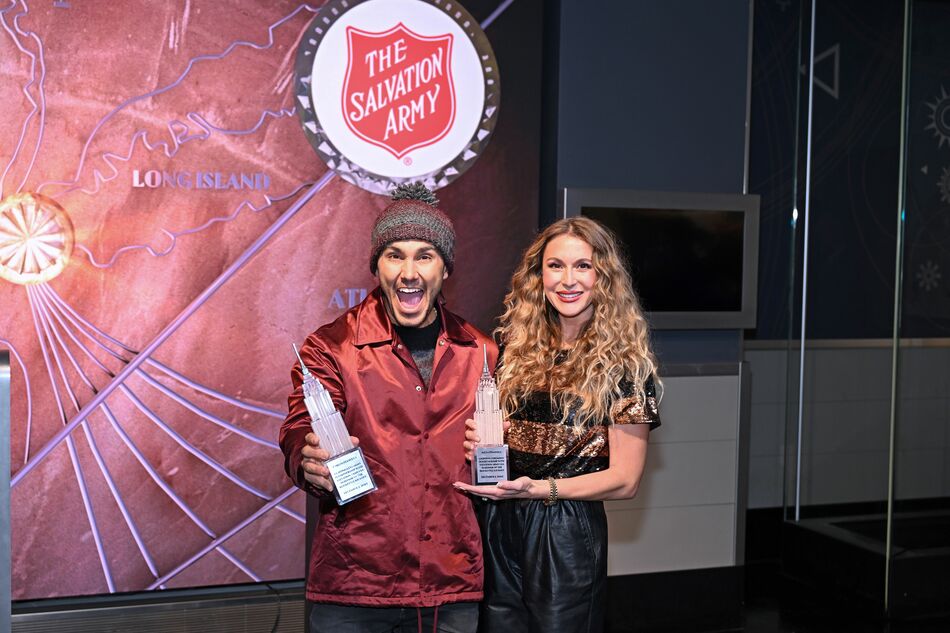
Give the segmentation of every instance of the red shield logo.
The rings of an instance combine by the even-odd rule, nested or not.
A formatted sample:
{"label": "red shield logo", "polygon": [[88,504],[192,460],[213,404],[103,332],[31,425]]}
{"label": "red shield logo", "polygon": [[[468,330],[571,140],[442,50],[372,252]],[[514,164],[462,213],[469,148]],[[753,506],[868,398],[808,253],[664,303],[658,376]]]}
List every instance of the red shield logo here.
{"label": "red shield logo", "polygon": [[415,33],[400,23],[388,31],[375,33],[347,26],[348,60],[342,95],[343,118],[350,130],[365,141],[384,148],[398,159],[415,149],[433,144],[445,136],[455,121],[456,99],[451,67],[453,35],[423,36]]}

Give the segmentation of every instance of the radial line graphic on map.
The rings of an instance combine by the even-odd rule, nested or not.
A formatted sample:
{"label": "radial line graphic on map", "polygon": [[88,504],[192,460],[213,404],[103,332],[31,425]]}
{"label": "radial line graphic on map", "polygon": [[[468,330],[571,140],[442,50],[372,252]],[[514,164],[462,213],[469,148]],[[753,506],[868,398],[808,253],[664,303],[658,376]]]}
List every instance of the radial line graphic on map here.
{"label": "radial line graphic on map", "polygon": [[[60,333],[60,328],[73,343],[107,375],[112,374],[71,331],[50,299],[50,290],[42,290],[38,287],[27,287],[39,338],[49,367],[56,366],[62,380],[63,388],[76,410],[80,409],[79,401],[69,382],[60,352],[68,359],[75,372],[90,391],[95,393],[96,388],[79,365]],[[85,420],[81,426],[98,467],[153,578],[158,578],[158,572],[141,536],[98,447],[90,427]],[[104,413],[115,431],[157,484],[207,536],[217,542],[219,538],[160,476],[134,444],[113,414],[103,405]],[[67,445],[89,522],[96,543],[104,576],[110,591],[115,591],[115,585],[107,561],[104,542],[99,530],[82,467],[71,437],[67,437]],[[270,497],[248,485],[235,475],[199,451],[191,451],[182,438],[151,412],[126,385],[120,385],[120,391],[153,422],[163,427],[177,443],[240,487],[270,502]],[[220,544],[214,549],[254,580],[261,580],[248,566]],[[269,504],[268,509],[277,508],[302,522],[304,518],[278,504]],[[59,386],[51,371],[49,379],[59,402]]]}
{"label": "radial line graphic on map", "polygon": [[16,487],[29,473],[39,463],[65,438],[123,382],[196,311],[235,274],[317,193],[333,179],[334,173],[328,170],[318,182],[303,194],[223,272],[183,310],[147,345],[102,389],[38,452],[36,456],[11,478],[11,488]]}

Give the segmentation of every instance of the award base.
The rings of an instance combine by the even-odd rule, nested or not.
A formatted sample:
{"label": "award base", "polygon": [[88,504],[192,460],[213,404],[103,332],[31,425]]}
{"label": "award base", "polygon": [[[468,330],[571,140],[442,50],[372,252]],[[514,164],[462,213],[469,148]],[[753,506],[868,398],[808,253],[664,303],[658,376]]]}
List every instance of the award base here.
{"label": "award base", "polygon": [[480,445],[475,448],[471,464],[472,470],[472,481],[474,485],[492,484],[509,479],[508,446],[503,444],[491,446]]}
{"label": "award base", "polygon": [[361,448],[355,447],[328,459],[325,463],[330,472],[330,476],[333,483],[333,494],[338,504],[343,505],[378,489],[370,472]]}

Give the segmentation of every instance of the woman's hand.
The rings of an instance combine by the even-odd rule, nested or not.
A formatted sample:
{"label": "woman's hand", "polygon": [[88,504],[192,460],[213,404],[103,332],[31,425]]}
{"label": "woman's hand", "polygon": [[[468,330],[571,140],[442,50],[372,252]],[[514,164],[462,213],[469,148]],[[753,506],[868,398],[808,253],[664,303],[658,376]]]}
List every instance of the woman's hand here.
{"label": "woman's hand", "polygon": [[524,476],[512,481],[502,481],[492,485],[472,485],[457,481],[452,485],[458,490],[485,498],[496,500],[515,499],[535,499],[546,498],[548,493],[546,482],[541,482]]}
{"label": "woman's hand", "polygon": [[[474,450],[480,441],[480,437],[476,433],[476,424],[474,420],[470,418],[466,420],[465,427],[466,425],[465,440],[463,443],[463,448],[466,460],[470,462],[473,458]],[[511,424],[509,420],[504,420],[503,425],[503,429],[506,434]]]}
{"label": "woman's hand", "polygon": [[473,460],[474,449],[477,444],[479,439],[476,433],[476,422],[470,418],[465,421],[466,430],[465,435],[465,441],[463,441],[463,448],[466,460],[469,461]]}

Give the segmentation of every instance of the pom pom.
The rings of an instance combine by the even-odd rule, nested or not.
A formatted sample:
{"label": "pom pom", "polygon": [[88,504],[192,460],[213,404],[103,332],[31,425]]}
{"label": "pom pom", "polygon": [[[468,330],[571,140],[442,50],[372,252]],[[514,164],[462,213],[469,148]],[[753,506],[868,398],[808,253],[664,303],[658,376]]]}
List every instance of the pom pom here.
{"label": "pom pom", "polygon": [[394,201],[405,199],[410,200],[418,200],[434,207],[438,205],[438,201],[433,192],[420,182],[413,183],[401,184],[394,189],[390,197]]}

